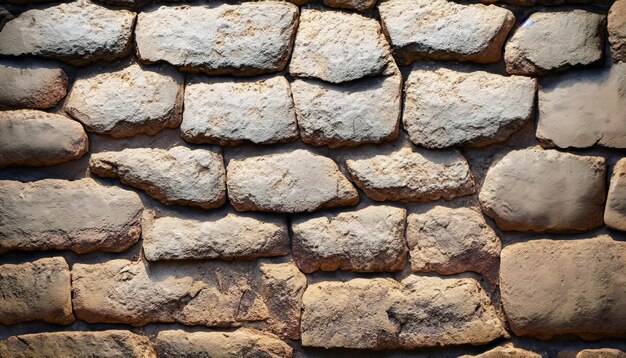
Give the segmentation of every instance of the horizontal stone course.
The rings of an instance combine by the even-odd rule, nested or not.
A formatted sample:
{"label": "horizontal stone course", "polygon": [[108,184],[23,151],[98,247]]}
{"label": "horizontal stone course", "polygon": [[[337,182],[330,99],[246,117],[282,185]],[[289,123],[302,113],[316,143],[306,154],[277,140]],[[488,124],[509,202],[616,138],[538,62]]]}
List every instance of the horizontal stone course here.
{"label": "horizontal stone course", "polygon": [[0,93],[0,108],[10,108],[19,109],[23,108],[34,109],[42,109],[54,107],[66,94],[68,83],[68,78],[64,70],[55,63],[46,61],[26,59],[0,59],[0,82],[3,86],[3,90]]}

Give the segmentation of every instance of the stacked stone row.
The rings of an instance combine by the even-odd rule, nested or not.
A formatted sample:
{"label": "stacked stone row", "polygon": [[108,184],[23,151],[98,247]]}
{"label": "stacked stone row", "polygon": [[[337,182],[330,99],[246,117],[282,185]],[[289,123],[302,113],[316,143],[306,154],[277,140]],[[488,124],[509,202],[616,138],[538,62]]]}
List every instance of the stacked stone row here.
{"label": "stacked stone row", "polygon": [[[0,11],[4,24],[0,32],[0,167],[6,171],[84,161],[91,179],[0,180],[0,252],[66,250],[81,254],[96,252],[124,253],[140,241],[141,258],[70,264],[60,256],[0,266],[0,325],[36,321],[65,325],[75,322],[128,324],[137,327],[160,322],[210,327],[210,331],[161,330],[156,337],[145,337],[126,330],[53,332],[13,336],[0,342],[0,357],[40,355],[50,351],[61,357],[82,352],[105,356],[289,356],[306,353],[307,347],[366,349],[409,349],[470,344],[484,345],[516,335],[547,339],[571,333],[585,339],[626,336],[626,245],[620,231],[626,231],[626,159],[618,159],[626,145],[626,0],[617,0],[606,17],[604,7],[545,8],[519,20],[505,5],[459,4],[448,0],[324,1],[325,6],[266,1],[229,4],[146,5],[146,1],[108,0],[108,4],[132,7],[129,11],[80,0],[11,14]],[[111,145],[162,134],[174,129],[183,140],[166,148]],[[511,151],[506,141],[531,125],[535,142]],[[501,346],[491,354],[523,354],[534,358],[538,354]],[[483,179],[467,156],[490,162]],[[526,232],[516,244],[499,241],[510,232]],[[501,62],[502,72],[487,66]],[[530,233],[549,233],[547,240]],[[529,7],[533,1],[512,3]]]}

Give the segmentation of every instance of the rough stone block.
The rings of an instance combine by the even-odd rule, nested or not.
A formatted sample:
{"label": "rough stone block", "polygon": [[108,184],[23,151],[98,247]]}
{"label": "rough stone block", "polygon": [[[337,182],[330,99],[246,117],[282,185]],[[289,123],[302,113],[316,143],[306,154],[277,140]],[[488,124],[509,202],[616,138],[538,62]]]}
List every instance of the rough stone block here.
{"label": "rough stone block", "polygon": [[10,59],[0,59],[0,82],[2,85],[2,91],[0,91],[0,107],[20,109],[22,108],[35,109],[41,109],[54,107],[66,94],[68,82],[68,78],[64,70],[53,62],[49,62],[38,60],[22,59],[18,60]]}
{"label": "rough stone block", "polygon": [[626,231],[626,158],[619,160],[614,167],[612,177],[611,175],[610,183],[604,215],[604,221],[607,226],[619,230]]}

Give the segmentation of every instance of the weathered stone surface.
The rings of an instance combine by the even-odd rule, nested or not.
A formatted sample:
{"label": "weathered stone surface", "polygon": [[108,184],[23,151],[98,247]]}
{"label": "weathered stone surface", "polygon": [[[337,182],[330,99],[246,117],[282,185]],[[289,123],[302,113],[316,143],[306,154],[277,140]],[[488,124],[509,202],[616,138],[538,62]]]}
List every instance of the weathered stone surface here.
{"label": "weathered stone surface", "polygon": [[121,330],[98,331],[100,332],[80,331],[56,332],[20,335],[10,337],[4,341],[0,341],[0,356],[18,358],[49,357],[120,358],[156,358],[156,353],[148,337],[145,337]]}
{"label": "weathered stone surface", "polygon": [[605,161],[603,157],[581,156],[550,150],[543,150],[536,148],[511,151],[488,169],[479,197],[483,211],[495,220],[499,228],[503,230],[546,232],[567,232],[588,230],[602,225],[602,218],[605,196]]}
{"label": "weathered stone surface", "polygon": [[575,147],[580,148],[590,147],[594,145],[617,148],[626,148],[626,63],[614,64],[610,69],[578,71],[551,79],[542,84],[538,97],[539,109],[539,119],[537,127],[537,138],[546,146],[557,146],[563,148]]}
{"label": "weathered stone surface", "polygon": [[11,165],[34,166],[52,165],[78,159],[88,151],[88,138],[83,128],[79,123],[64,116],[35,110],[17,110],[13,111],[0,111],[0,151],[0,168]]}
{"label": "weathered stone surface", "polygon": [[359,11],[366,11],[372,9],[376,4],[377,0],[323,0],[324,5],[335,8],[347,9]]}
{"label": "weathered stone surface", "polygon": [[512,76],[508,77],[481,71],[471,72],[461,72],[451,68],[446,68],[432,64],[414,66],[407,80],[403,121],[412,143],[429,148],[442,148],[459,145],[468,146],[483,146],[504,141],[513,133],[523,126],[533,116],[536,80],[520,76]]}
{"label": "weathered stone surface", "polygon": [[438,206],[423,214],[409,214],[406,234],[410,252],[411,267],[414,272],[435,272],[446,275],[470,271],[486,274],[495,269],[497,271],[498,261],[501,248],[500,240],[493,230],[486,224],[485,220],[481,214],[469,208],[449,208]]}
{"label": "weathered stone surface", "polygon": [[198,76],[189,80],[185,90],[185,107],[181,129],[181,135],[186,141],[194,143],[207,143],[225,145],[234,145],[242,143],[267,144],[286,142],[295,140],[298,135],[295,110],[291,97],[289,82],[282,76],[251,80],[245,79],[234,80],[230,78],[211,78]]}
{"label": "weathered stone surface", "polygon": [[153,135],[166,128],[177,128],[181,122],[182,101],[183,93],[183,76],[171,68],[164,65],[158,66],[144,67],[136,63],[132,63],[127,66],[116,67],[111,73],[111,68],[86,69],[79,74],[64,105],[64,111],[84,124],[89,131],[110,135],[116,138],[133,136],[139,134]]}
{"label": "weathered stone surface", "polygon": [[291,347],[274,335],[246,328],[242,328],[232,332],[202,332],[188,333],[181,330],[160,331],[156,339],[156,345],[159,356],[166,357],[213,357],[228,358],[251,357],[282,358],[292,358],[293,351]]}
{"label": "weathered stone surface", "polygon": [[343,212],[336,215],[329,214],[319,217],[298,219],[292,224],[293,236],[293,253],[296,263],[301,270],[308,273],[318,270],[326,271],[345,270],[364,272],[400,271],[404,266],[407,254],[406,243],[404,237],[406,210],[389,206],[370,206],[363,209],[349,212]]}
{"label": "weathered stone surface", "polygon": [[407,201],[424,201],[444,199],[449,200],[460,196],[469,195],[475,192],[474,181],[465,158],[457,150],[432,151],[416,149],[407,146],[397,149],[374,148],[365,152],[361,156],[346,160],[347,166],[354,181],[365,193],[369,197],[378,201],[392,200]]}
{"label": "weathered stone surface", "polygon": [[127,7],[132,8],[139,8],[148,4],[152,1],[150,0],[93,0],[96,2],[108,5],[117,6]]}
{"label": "weathered stone surface", "polygon": [[515,21],[512,12],[500,7],[479,4],[463,5],[446,0],[386,0],[379,5],[379,9],[383,26],[391,41],[396,60],[402,65],[406,65],[416,60],[425,58],[449,60],[470,61],[483,63],[498,62],[502,56],[501,51],[505,40]]}
{"label": "weathered stone surface", "polygon": [[229,161],[227,168],[227,186],[229,199],[234,208],[240,211],[252,210],[289,213],[313,211],[318,209],[336,207],[356,204],[359,200],[359,195],[355,188],[339,169],[337,165],[332,159],[314,154],[307,150],[300,149],[290,152],[279,152],[267,155],[255,156],[239,159],[234,158]]}
{"label": "weathered stone surface", "polygon": [[248,262],[244,261],[231,263],[218,261],[186,262],[165,262],[151,263],[147,268],[145,263],[125,260],[113,260],[98,264],[75,264],[72,269],[73,301],[76,317],[89,323],[101,322],[124,323],[140,326],[153,322],[177,322],[187,325],[202,325],[216,327],[235,327],[244,324],[253,327],[268,329],[277,334],[295,339],[299,338],[299,325],[302,294],[306,286],[306,278],[293,263],[273,263],[268,261]]}
{"label": "weathered stone surface", "polygon": [[608,39],[611,46],[611,55],[614,62],[623,61],[621,62],[626,62],[626,1],[622,0],[616,0],[610,8],[608,15]]}
{"label": "weathered stone surface", "polygon": [[292,76],[317,78],[332,83],[339,83],[384,73],[393,62],[389,45],[384,36],[380,25],[376,20],[354,13],[349,13],[311,8],[306,8],[301,11],[297,35],[296,35],[293,53],[289,66],[289,72]]}
{"label": "weathered stone surface", "polygon": [[605,16],[578,9],[558,12],[551,11],[534,13],[528,17],[516,31],[506,45],[504,56],[507,72],[511,74],[530,75],[543,75],[551,72],[562,71],[574,66],[579,66],[592,64],[601,60],[604,44],[602,33],[605,20]]}
{"label": "weathered stone surface", "polygon": [[518,335],[531,335],[543,338],[566,334],[576,334],[584,338],[590,338],[607,335],[626,335],[626,243],[612,240],[609,236],[601,236],[592,239],[570,240],[533,240],[508,246],[503,249],[501,255],[500,282],[502,301],[512,331]]}
{"label": "weathered stone surface", "polygon": [[161,6],[146,10],[139,14],[135,31],[138,55],[144,63],[166,61],[186,71],[201,71],[211,74],[251,75],[279,71],[285,67],[290,56],[299,12],[297,6],[286,2],[261,1],[259,2],[248,2],[238,5],[225,4],[214,6],[201,5]]}
{"label": "weathered stone surface", "polygon": [[68,78],[63,69],[53,63],[36,60],[30,60],[20,59],[19,61],[11,59],[0,59],[0,82],[3,88],[0,92],[0,107],[17,109],[22,108],[42,109],[54,107],[61,99],[65,97],[68,83]]}
{"label": "weathered stone surface", "polygon": [[17,181],[0,181],[0,253],[12,250],[71,250],[78,253],[98,251],[120,252],[125,250],[139,239],[141,231],[141,214],[143,210],[142,202],[136,193],[115,187],[102,186],[90,179],[71,181],[48,179],[24,184]]}
{"label": "weathered stone surface", "polygon": [[557,358],[626,358],[626,351],[622,351],[617,349],[607,348],[601,348],[597,349],[585,349],[578,352],[566,351],[562,351],[558,353]]}
{"label": "weathered stone surface", "polygon": [[58,59],[77,65],[84,64],[98,60],[111,60],[129,55],[132,47],[132,31],[136,14],[125,10],[112,10],[84,1],[77,1],[40,9],[34,9],[28,10],[6,23],[0,32],[0,54],[13,56],[28,55]]}
{"label": "weathered stone surface", "polygon": [[542,358],[542,355],[534,352],[519,348],[511,346],[506,345],[494,348],[490,350],[477,355],[464,355],[459,358]]}
{"label": "weathered stone surface", "polygon": [[303,299],[304,309],[302,317],[302,346],[385,349],[390,348],[411,348],[458,344],[484,344],[507,334],[487,296],[476,281],[468,278],[460,279],[444,279],[436,277],[409,276],[400,283],[390,279],[377,278],[371,279],[353,279],[346,282],[327,281],[310,285],[305,292]]}
{"label": "weathered stone surface", "polygon": [[143,249],[146,258],[151,261],[181,259],[224,259],[241,258],[245,259],[285,255],[289,253],[289,238],[287,226],[284,222],[261,215],[254,216],[229,213],[225,216],[215,219],[206,219],[202,220],[167,217],[144,219]]}
{"label": "weathered stone surface", "polygon": [[604,215],[604,221],[607,226],[619,230],[626,231],[626,158],[619,160],[614,167],[610,183]]}
{"label": "weathered stone surface", "polygon": [[332,148],[343,146],[353,146],[365,143],[376,143],[396,139],[399,132],[399,123],[402,95],[402,79],[399,71],[391,76],[371,77],[348,83],[338,85],[310,79],[297,79],[291,84],[302,141],[306,143],[319,146],[326,145]]}
{"label": "weathered stone surface", "polygon": [[[61,256],[53,258],[45,258],[32,262],[20,264],[10,264],[0,265],[0,324],[8,325],[28,321],[38,320],[58,324],[70,324],[75,320],[72,311],[70,276],[69,266]],[[2,353],[2,345],[0,341],[0,353]]]}
{"label": "weathered stone surface", "polygon": [[226,200],[225,173],[222,155],[218,152],[205,149],[197,149],[193,150],[182,146],[176,146],[167,150],[154,148],[128,148],[118,152],[107,152],[95,153],[91,155],[89,166],[90,172],[103,177],[118,177],[122,183],[144,190],[150,196],[166,204],[176,204],[196,206],[208,209],[218,207],[224,204]]}

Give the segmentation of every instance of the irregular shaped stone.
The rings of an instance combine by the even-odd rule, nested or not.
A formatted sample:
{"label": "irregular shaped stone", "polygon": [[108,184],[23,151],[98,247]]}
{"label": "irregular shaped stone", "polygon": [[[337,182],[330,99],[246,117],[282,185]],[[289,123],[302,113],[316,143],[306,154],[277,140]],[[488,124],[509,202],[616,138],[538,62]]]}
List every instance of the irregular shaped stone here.
{"label": "irregular shaped stone", "polygon": [[619,230],[626,231],[626,158],[623,158],[615,164],[611,178],[604,215],[604,221],[607,226]]}
{"label": "irregular shaped stone", "polygon": [[380,278],[368,279],[357,278],[345,282],[327,281],[310,285],[305,292],[303,299],[304,309],[302,317],[302,346],[379,349],[400,348],[407,349],[457,344],[485,344],[507,334],[486,294],[474,279],[444,279],[436,277],[409,276],[400,283],[393,280]]}
{"label": "irregular shaped stone", "polygon": [[183,93],[183,76],[167,66],[158,66],[144,67],[134,63],[124,66],[118,66],[111,73],[111,68],[86,69],[79,74],[64,105],[64,111],[84,124],[89,131],[112,136],[116,138],[129,137],[139,134],[154,135],[166,128],[177,128],[181,122],[182,101]]}
{"label": "irregular shaped stone", "polygon": [[299,149],[291,152],[279,152],[267,155],[256,156],[239,159],[231,159],[227,167],[227,185],[229,199],[234,208],[240,211],[248,210],[278,212],[284,213],[309,212],[315,210],[356,204],[359,199],[358,193],[351,183],[339,169],[337,165],[332,159],[314,154],[307,150]]}
{"label": "irregular shaped stone", "polygon": [[30,60],[20,59],[19,61],[10,59],[0,59],[0,82],[3,86],[3,90],[0,93],[0,107],[17,109],[21,108],[42,109],[54,107],[61,99],[65,97],[68,83],[68,78],[63,69],[53,63],[36,60]]}
{"label": "irregular shaped stone", "polygon": [[611,46],[611,55],[614,62],[620,62],[618,61],[626,62],[626,1],[622,0],[616,0],[610,8],[608,15],[608,39]]}
{"label": "irregular shaped stone", "polygon": [[605,161],[603,157],[581,156],[550,150],[543,150],[536,148],[511,151],[500,160],[489,168],[479,195],[479,199],[484,213],[493,218],[500,229],[510,231],[561,232],[583,231],[601,226],[605,196]]}
{"label": "irregular shaped stone", "polygon": [[600,348],[598,349],[585,349],[578,352],[562,351],[558,353],[557,358],[626,358],[626,351],[622,351],[617,349],[607,348]]}
{"label": "irregular shaped stone", "polygon": [[280,71],[285,67],[290,56],[299,12],[297,6],[286,2],[262,1],[260,2],[248,2],[238,5],[223,4],[215,6],[199,5],[169,6],[154,7],[139,14],[135,31],[138,55],[145,64],[166,61],[185,71],[204,72],[215,75],[227,74],[250,75]]}
{"label": "irregular shaped stone", "polygon": [[459,358],[542,358],[542,355],[534,352],[519,348],[517,348],[511,345],[507,345],[494,348],[490,350],[477,355],[463,355]]}
{"label": "irregular shaped stone", "polygon": [[118,177],[122,183],[144,190],[150,196],[166,204],[175,204],[196,206],[208,209],[219,207],[226,202],[225,173],[222,155],[214,150],[198,149],[193,150],[182,146],[177,146],[167,150],[155,148],[128,148],[118,152],[107,152],[95,153],[91,155],[89,166],[90,172],[103,177]]}
{"label": "irregular shaped stone", "polygon": [[17,110],[13,111],[0,111],[0,162],[0,168],[11,165],[32,166],[42,166],[56,164],[79,159],[88,151],[88,138],[80,123],[61,115],[34,110]]}
{"label": "irregular shaped stone", "polygon": [[386,0],[379,5],[381,20],[384,28],[391,41],[395,59],[401,65],[407,65],[417,60],[426,58],[444,60],[472,61],[482,63],[498,62],[501,58],[502,47],[509,32],[515,23],[515,19],[512,12],[504,8],[479,4],[463,5],[447,0]]}
{"label": "irregular shaped stone", "polygon": [[75,1],[45,8],[28,10],[6,23],[0,32],[0,55],[20,56],[27,55],[57,59],[76,65],[80,65],[100,60],[111,60],[127,56],[130,52],[132,47],[132,32],[136,14],[125,10],[112,10],[84,1]]}
{"label": "irregular shaped stone", "polygon": [[377,143],[396,139],[399,132],[399,123],[402,94],[402,77],[398,72],[391,76],[371,77],[348,83],[339,85],[308,79],[297,79],[291,84],[302,141],[306,143],[319,146],[326,145],[332,148],[343,146],[354,146],[365,143]]}
{"label": "irregular shaped stone", "polygon": [[245,328],[242,328],[232,332],[202,332],[188,333],[181,330],[160,331],[156,339],[156,345],[159,356],[168,357],[218,357],[227,358],[250,357],[285,358],[291,358],[293,354],[292,348],[277,337],[271,334]]}
{"label": "irregular shaped stone", "polygon": [[250,80],[244,79],[196,77],[189,81],[185,89],[185,107],[181,129],[181,135],[186,141],[194,143],[207,143],[223,145],[234,145],[243,143],[268,144],[288,142],[296,139],[298,135],[295,112],[288,81],[282,75],[263,79]]}
{"label": "irregular shaped stone", "polygon": [[626,63],[615,64],[609,69],[578,71],[551,79],[542,84],[539,94],[539,119],[537,127],[537,138],[544,146],[550,146],[584,148],[596,145],[617,148],[626,148]]}
{"label": "irregular shaped stone", "polygon": [[388,150],[379,148],[372,149],[355,158],[346,160],[347,166],[356,185],[362,189],[368,197],[378,201],[392,200],[407,201],[427,201],[443,199],[448,200],[458,197],[475,193],[474,181],[465,158],[456,150],[434,151],[405,147]]}
{"label": "irregular shaped stone", "polygon": [[[72,311],[70,277],[69,266],[62,257],[54,257],[21,264],[8,264],[0,265],[0,315],[0,324],[6,325],[35,320],[58,324],[70,324],[75,320]],[[2,353],[2,342],[0,342],[0,353]]]}
{"label": "irregular shaped stone", "polygon": [[104,358],[157,358],[156,353],[148,337],[141,336],[128,331],[118,330],[109,330],[107,331],[76,331],[29,334],[10,337],[4,341],[0,341],[0,356],[19,358],[46,357],[81,357]]}
{"label": "irregular shaped stone", "polygon": [[24,184],[17,181],[0,181],[0,253],[12,250],[71,250],[78,253],[84,253],[96,251],[121,252],[133,245],[140,238],[143,204],[136,193],[115,187],[103,186],[90,179],[71,181],[47,179]]}
{"label": "irregular shaped stone", "polygon": [[275,333],[294,339],[299,337],[299,323],[302,295],[306,286],[306,278],[293,263],[282,263],[241,261],[232,263],[216,261],[198,261],[150,263],[148,268],[145,263],[125,260],[111,260],[100,264],[75,264],[72,269],[73,303],[76,317],[89,323],[105,322],[110,323],[124,323],[136,326],[159,322],[176,322],[186,325],[203,325],[213,327],[236,327],[242,325],[270,330]]}
{"label": "irregular shaped stone", "polygon": [[434,65],[417,65],[412,69],[406,84],[403,122],[411,140],[414,144],[430,148],[442,148],[459,145],[466,146],[483,146],[504,141],[527,122],[533,116],[536,80],[520,76],[502,76],[481,71],[471,72],[462,72]]}
{"label": "irregular shaped stone", "polygon": [[504,58],[506,65],[506,69],[509,74],[530,75],[543,75],[552,72],[562,71],[574,66],[581,66],[593,64],[601,60],[604,44],[602,33],[605,20],[605,16],[578,9],[561,11],[538,12],[531,14],[520,26],[506,44]]}
{"label": "irregular shaped stone", "polygon": [[403,269],[406,258],[407,251],[404,235],[406,213],[405,209],[388,206],[370,206],[360,210],[340,213],[336,215],[327,214],[320,217],[296,219],[292,225],[293,237],[293,252],[294,258],[299,268],[306,273],[318,270],[326,271],[345,270],[360,272],[372,272],[397,271]]}
{"label": "irregular shaped stone", "polygon": [[287,227],[284,222],[264,216],[246,216],[230,213],[218,219],[208,219],[200,220],[171,217],[162,217],[144,221],[143,247],[145,256],[149,261],[164,260],[195,259],[231,259],[235,258],[250,259],[263,257],[287,255],[289,251],[289,236]]}
{"label": "irregular shaped stone", "polygon": [[358,14],[310,8],[305,8],[301,12],[293,53],[289,66],[289,72],[292,76],[317,78],[332,83],[339,83],[353,80],[368,76],[383,74],[393,62],[389,46],[383,34],[380,24],[374,19],[368,18]]}
{"label": "irregular shaped stone", "polygon": [[354,10],[363,12],[372,9],[376,4],[377,0],[323,0],[324,5],[335,8],[346,9]]}
{"label": "irregular shaped stone", "polygon": [[469,208],[448,208],[441,206],[437,206],[423,214],[409,214],[406,234],[410,252],[411,269],[415,272],[435,272],[445,275],[455,274],[470,271],[485,274],[497,269],[501,245],[499,238],[487,224],[481,214]]}
{"label": "irregular shaped stone", "polygon": [[530,335],[545,338],[567,334],[575,334],[587,339],[603,336],[622,335],[626,334],[626,243],[613,240],[605,235],[590,239],[568,240],[533,240],[506,246],[501,252],[500,284],[503,305],[512,331],[517,335],[523,336]]}

